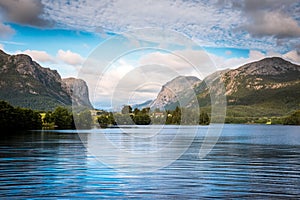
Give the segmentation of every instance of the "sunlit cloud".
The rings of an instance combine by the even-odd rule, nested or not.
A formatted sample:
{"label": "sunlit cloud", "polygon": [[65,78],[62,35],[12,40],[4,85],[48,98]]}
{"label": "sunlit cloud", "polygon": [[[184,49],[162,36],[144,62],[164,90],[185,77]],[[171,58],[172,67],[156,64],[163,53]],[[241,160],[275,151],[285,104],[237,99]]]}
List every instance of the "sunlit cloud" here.
{"label": "sunlit cloud", "polygon": [[[180,1],[163,0],[158,2],[133,0],[129,3],[121,0],[111,1],[100,1],[90,0],[83,2],[75,2],[43,0],[44,10],[48,13],[49,17],[59,25],[75,29],[90,31],[94,32],[98,30],[102,32],[111,32],[118,33],[138,28],[155,27],[177,31],[196,41],[201,45],[219,46],[228,47],[240,47],[270,51],[276,46],[277,51],[284,53],[300,42],[293,40],[285,40],[289,38],[299,37],[299,20],[297,11],[300,7],[300,2],[296,0],[288,0],[283,2],[278,0],[271,1],[265,0],[245,0],[237,1],[233,0],[219,1]],[[285,43],[280,42],[283,38]]]}
{"label": "sunlit cloud", "polygon": [[45,51],[31,50],[28,49],[24,51],[17,51],[16,54],[26,54],[30,56],[34,61],[43,63],[46,62],[55,63],[55,58],[54,58]]}
{"label": "sunlit cloud", "polygon": [[75,53],[69,50],[65,51],[60,49],[61,50],[58,50],[57,54],[57,58],[67,64],[76,66],[77,65],[81,65],[83,63],[84,59],[82,56],[77,53]]}

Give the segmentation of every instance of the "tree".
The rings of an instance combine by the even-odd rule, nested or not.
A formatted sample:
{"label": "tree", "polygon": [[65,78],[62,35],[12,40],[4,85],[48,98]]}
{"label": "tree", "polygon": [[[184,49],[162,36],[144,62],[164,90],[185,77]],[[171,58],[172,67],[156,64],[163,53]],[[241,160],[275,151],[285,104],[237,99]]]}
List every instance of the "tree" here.
{"label": "tree", "polygon": [[51,111],[48,111],[45,115],[44,119],[43,120],[44,123],[52,123],[53,121],[51,114],[52,114]]}
{"label": "tree", "polygon": [[151,123],[151,119],[149,115],[147,114],[137,114],[139,115],[135,115],[133,118],[134,123],[138,125],[149,125]]}
{"label": "tree", "polygon": [[129,105],[124,105],[121,111],[122,114],[128,114],[132,113],[132,107]]}
{"label": "tree", "polygon": [[181,122],[181,110],[177,105],[176,109],[172,112],[172,124],[180,124]]}
{"label": "tree", "polygon": [[203,125],[207,125],[211,122],[210,121],[209,117],[207,113],[203,111],[201,111],[199,119],[199,124]]}
{"label": "tree", "polygon": [[116,125],[116,122],[113,116],[113,113],[109,112],[110,113],[106,112],[103,112],[97,119],[98,122],[101,128],[105,128],[109,126],[107,125]]}
{"label": "tree", "polygon": [[284,119],[283,124],[288,125],[300,125],[300,110],[299,110],[295,112],[289,116]]}
{"label": "tree", "polygon": [[57,129],[74,129],[75,127],[72,113],[67,110],[69,109],[62,107],[57,107],[52,114],[53,121],[55,124]]}
{"label": "tree", "polygon": [[133,115],[138,115],[140,112],[141,111],[137,108],[135,108],[133,112],[135,114]]}
{"label": "tree", "polygon": [[30,109],[20,108],[15,108],[8,103],[4,101],[0,101],[0,126],[2,129],[17,130],[34,130],[41,129],[42,127],[42,122],[41,117],[39,113]]}
{"label": "tree", "polygon": [[141,114],[149,114],[150,110],[150,107],[145,107],[147,108],[143,108],[141,112],[143,113]]}
{"label": "tree", "polygon": [[77,115],[75,120],[76,124],[76,128],[79,129],[91,129],[92,124],[93,120],[91,114],[92,113],[88,110],[85,110],[81,112]]}

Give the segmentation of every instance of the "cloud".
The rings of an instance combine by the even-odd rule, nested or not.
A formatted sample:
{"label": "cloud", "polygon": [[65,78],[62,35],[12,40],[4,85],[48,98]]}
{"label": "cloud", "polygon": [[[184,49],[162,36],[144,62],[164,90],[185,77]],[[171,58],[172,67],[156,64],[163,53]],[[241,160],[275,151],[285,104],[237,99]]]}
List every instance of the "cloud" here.
{"label": "cloud", "polygon": [[[243,13],[246,18],[245,23],[238,26],[243,30],[247,30],[252,36],[261,38],[268,36],[273,37],[278,39],[283,38],[291,38],[300,36],[300,27],[298,23],[299,21],[299,12],[300,6],[299,1],[295,0],[288,0],[284,1],[278,0],[242,0],[240,1],[230,0],[225,2],[231,2],[231,8],[240,10],[242,15]],[[218,1],[222,3],[223,6],[225,1]]]}
{"label": "cloud", "polygon": [[162,65],[166,66],[175,71],[179,74],[184,75],[193,75],[198,77],[203,78],[210,73],[216,70],[210,58],[206,52],[202,50],[195,50],[188,49],[184,50],[180,50],[174,51],[170,53],[155,52],[144,56],[140,59],[140,64],[143,65],[155,64]]}
{"label": "cloud", "polygon": [[237,68],[245,64],[256,61],[260,60],[266,57],[266,54],[256,50],[250,50],[249,53],[248,57],[240,57],[226,58],[209,53],[211,59],[214,61],[215,65],[218,69],[219,70],[228,69],[232,69]]}
{"label": "cloud", "polygon": [[249,34],[251,34],[255,36],[273,36],[277,38],[296,37],[300,37],[300,27],[297,21],[291,17],[279,12],[265,12],[261,13],[257,13],[253,18],[253,24],[249,24],[244,27],[251,33]]}
{"label": "cloud", "polygon": [[69,50],[65,51],[60,49],[59,51],[58,49],[56,56],[53,56],[49,54],[45,51],[35,50],[30,50],[28,49],[24,51],[16,51],[15,54],[26,54],[30,56],[34,60],[38,62],[44,63],[63,64],[69,65],[77,68],[78,67],[83,63],[84,59],[82,56]]}
{"label": "cloud", "polygon": [[8,25],[6,25],[2,23],[1,22],[0,20],[0,38],[5,38],[9,37],[9,36],[14,34],[16,32]]}
{"label": "cloud", "polygon": [[295,50],[291,50],[293,51],[290,51],[284,54],[283,57],[284,58],[298,64],[300,64],[300,52]]}
{"label": "cloud", "polygon": [[56,57],[60,60],[67,64],[75,66],[81,65],[83,63],[84,59],[82,56],[69,50],[65,51],[60,49],[59,51],[58,49],[57,55]]}
{"label": "cloud", "polygon": [[149,1],[131,0],[130,3],[122,0],[111,1],[107,0],[98,1],[94,0],[76,1],[60,0],[62,1],[43,0],[44,11],[50,19],[56,22],[59,27],[90,31],[111,32],[118,33],[138,28],[154,27],[173,30],[181,33],[190,38],[192,38],[201,45],[229,47],[239,47],[264,50],[269,51],[275,47],[281,52],[289,51],[300,41],[294,40],[287,40],[287,42],[278,42],[279,39],[299,36],[299,17],[300,2],[297,0],[246,0],[192,1],[174,0]]}
{"label": "cloud", "polygon": [[0,43],[0,50],[4,51],[4,45]]}
{"label": "cloud", "polygon": [[[82,30],[94,31],[99,29],[103,31],[114,32],[118,33],[138,28],[146,28],[153,27],[165,29],[170,29],[179,32],[207,43],[214,41],[213,37],[218,38],[223,32],[229,41],[232,39],[227,30],[231,25],[233,21],[234,24],[239,14],[235,12],[226,13],[226,17],[213,6],[205,2],[185,1],[179,1],[163,0],[158,2],[152,1],[147,1],[133,0],[129,3],[122,0],[111,1],[107,0],[100,1],[90,0],[84,2],[67,1],[63,0],[54,2],[49,0],[44,0],[45,9],[49,14],[51,18],[59,24],[67,25],[69,27]],[[216,27],[219,29],[212,29]]]}
{"label": "cloud", "polygon": [[15,53],[21,53],[29,55],[33,60],[39,62],[44,62],[42,63],[46,62],[55,63],[55,59],[45,51],[31,50],[28,49],[24,51],[18,51]]}
{"label": "cloud", "polygon": [[44,7],[40,0],[8,0],[10,1],[4,0],[0,0],[0,9],[4,21],[9,22],[19,23],[19,24],[36,26],[41,27],[48,26],[52,23],[51,22],[43,17],[44,13]]}

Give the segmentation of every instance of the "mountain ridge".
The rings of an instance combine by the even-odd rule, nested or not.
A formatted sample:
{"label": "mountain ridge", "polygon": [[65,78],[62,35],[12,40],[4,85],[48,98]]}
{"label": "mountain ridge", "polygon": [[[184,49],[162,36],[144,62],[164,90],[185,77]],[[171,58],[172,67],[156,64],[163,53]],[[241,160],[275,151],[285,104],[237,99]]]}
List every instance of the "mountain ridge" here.
{"label": "mountain ridge", "polygon": [[[210,111],[211,103],[211,94],[216,95],[226,95],[227,101],[228,116],[275,116],[284,115],[300,108],[300,66],[278,57],[269,57],[256,61],[245,64],[235,69],[228,69],[217,71],[209,75],[195,85],[193,89],[197,96],[197,100],[194,99],[187,103],[185,107],[191,107],[197,105]],[[162,107],[174,109],[178,105],[174,99],[169,99]],[[161,98],[161,94],[158,94],[157,98]],[[162,87],[161,92],[165,88]]]}
{"label": "mountain ridge", "polygon": [[[1,50],[0,51],[0,99],[7,101],[13,105],[38,110],[52,110],[58,106],[72,106],[72,101],[71,94],[60,75],[56,70],[42,67],[29,56],[24,54],[10,55]],[[79,103],[78,106],[82,106]]]}
{"label": "mountain ridge", "polygon": [[190,95],[190,90],[194,90],[193,89],[201,80],[198,78],[194,76],[178,76],[164,84],[161,89],[156,98],[150,105],[150,108],[153,109],[157,108],[162,109],[173,109],[181,103],[181,105],[184,101],[184,99],[178,97],[186,96],[189,97]]}

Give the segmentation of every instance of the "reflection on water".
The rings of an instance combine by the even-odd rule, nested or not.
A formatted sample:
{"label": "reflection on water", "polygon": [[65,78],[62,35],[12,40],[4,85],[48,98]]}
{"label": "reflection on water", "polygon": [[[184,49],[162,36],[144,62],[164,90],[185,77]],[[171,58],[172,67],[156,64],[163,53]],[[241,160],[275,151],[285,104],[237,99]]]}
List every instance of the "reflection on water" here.
{"label": "reflection on water", "polygon": [[[124,172],[107,167],[87,152],[78,135],[68,132],[27,132],[15,134],[7,132],[6,136],[1,136],[0,149],[0,198],[36,198],[40,199],[51,198],[64,198],[68,199],[76,197],[80,199],[93,198],[117,198],[126,199],[134,197],[139,199],[168,198],[193,199],[217,197],[226,198],[295,198],[300,196],[300,139],[299,126],[270,126],[226,125],[218,142],[210,154],[203,159],[198,158],[199,148],[202,143],[207,127],[200,127],[196,137],[188,150],[177,160],[168,166],[156,171],[144,173]],[[149,143],[140,138],[135,138],[131,135],[123,134],[117,129],[106,129],[107,137],[112,140],[114,145],[120,148],[128,149],[143,153],[152,151],[163,146],[164,142],[169,140],[161,139],[155,143],[148,138]],[[172,138],[177,127],[172,126],[165,129],[163,138]],[[97,130],[86,134],[86,143],[92,138],[97,139]]]}

